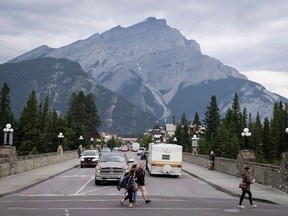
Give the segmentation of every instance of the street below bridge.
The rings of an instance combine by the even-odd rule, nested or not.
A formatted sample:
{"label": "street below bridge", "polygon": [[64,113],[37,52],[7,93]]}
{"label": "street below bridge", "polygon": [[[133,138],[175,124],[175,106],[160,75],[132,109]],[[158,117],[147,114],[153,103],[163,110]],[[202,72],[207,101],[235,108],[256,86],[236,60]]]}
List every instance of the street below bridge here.
{"label": "street below bridge", "polygon": [[[128,201],[123,207],[118,200],[123,198],[124,190],[117,191],[116,184],[107,184],[95,185],[94,178],[94,168],[83,168],[77,167],[63,173],[22,191],[0,198],[0,215],[3,216],[59,216],[88,216],[93,215],[110,216],[115,215],[119,216],[136,215],[142,216],[147,215],[171,216],[212,215],[251,215],[255,216],[272,215],[288,215],[288,206],[271,204],[262,202],[254,202],[258,207],[254,209],[250,208],[248,200],[244,200],[245,209],[237,209],[239,198],[217,190],[199,179],[193,177],[185,172],[178,178],[173,177],[153,176],[146,174],[146,179],[148,195],[152,202],[148,204],[145,203],[139,190],[137,197],[138,206],[134,208],[128,208]],[[137,164],[143,163],[135,153],[127,152],[128,158],[134,158]]]}

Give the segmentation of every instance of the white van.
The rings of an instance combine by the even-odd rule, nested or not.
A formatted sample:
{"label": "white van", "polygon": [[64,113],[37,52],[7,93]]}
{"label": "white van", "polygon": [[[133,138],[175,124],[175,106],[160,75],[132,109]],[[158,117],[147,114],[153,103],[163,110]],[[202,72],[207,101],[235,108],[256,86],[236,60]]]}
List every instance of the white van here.
{"label": "white van", "polygon": [[155,144],[154,143],[150,143],[149,145],[147,162],[146,163],[146,167],[150,174],[151,175],[167,175],[178,176],[182,175],[182,146],[174,144],[159,143]]}

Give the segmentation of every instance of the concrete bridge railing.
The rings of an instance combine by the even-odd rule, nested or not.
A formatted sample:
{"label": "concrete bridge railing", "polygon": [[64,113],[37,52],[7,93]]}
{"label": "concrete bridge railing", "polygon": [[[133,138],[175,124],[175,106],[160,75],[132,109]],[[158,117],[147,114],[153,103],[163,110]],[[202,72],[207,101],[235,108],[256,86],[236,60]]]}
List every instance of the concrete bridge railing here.
{"label": "concrete bridge railing", "polygon": [[7,176],[12,175],[30,170],[57,163],[67,160],[73,159],[78,157],[77,151],[63,151],[63,150],[62,146],[59,146],[57,152],[51,153],[23,156],[17,157],[16,149],[12,146],[13,147],[0,147],[0,178]]}
{"label": "concrete bridge railing", "polygon": [[[215,170],[234,176],[240,177],[244,167],[247,166],[251,167],[252,174],[258,183],[276,188],[280,190],[284,191],[288,193],[288,153],[283,153],[280,166],[278,166],[267,164],[263,164],[257,163],[251,158],[245,156],[245,151],[244,154],[240,151],[236,160],[224,158],[219,157],[215,159]],[[204,155],[188,153],[183,153],[183,160],[200,166],[207,167],[208,163],[208,156]]]}

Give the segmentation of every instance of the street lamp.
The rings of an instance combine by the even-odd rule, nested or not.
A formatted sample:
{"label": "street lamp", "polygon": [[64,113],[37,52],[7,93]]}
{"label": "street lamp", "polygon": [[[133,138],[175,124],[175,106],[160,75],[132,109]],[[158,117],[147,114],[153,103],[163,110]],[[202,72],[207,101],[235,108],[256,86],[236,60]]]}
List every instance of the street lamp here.
{"label": "street lamp", "polygon": [[177,139],[178,138],[174,137],[173,142],[175,144],[177,144]]}
{"label": "street lamp", "polygon": [[7,123],[9,124],[6,124],[6,128],[3,129],[4,135],[4,145],[8,145],[9,146],[13,145],[13,129],[11,128],[11,124]]}
{"label": "street lamp", "polygon": [[192,139],[191,137],[192,143],[192,153],[195,154],[195,153],[198,154],[197,152],[198,140],[197,136],[195,135],[193,135]]}
{"label": "street lamp", "polygon": [[[285,131],[288,135],[288,128],[286,128]],[[286,148],[288,145],[287,143],[285,146]]]}
{"label": "street lamp", "polygon": [[242,137],[245,137],[245,147],[247,150],[248,146],[248,137],[252,136],[251,135],[251,133],[250,133],[248,128],[244,128],[242,133],[241,134]]}
{"label": "street lamp", "polygon": [[93,149],[93,145],[94,139],[92,136],[90,139],[91,144],[90,148]]}
{"label": "street lamp", "polygon": [[64,137],[63,133],[61,131],[58,135],[58,137],[60,141],[60,145],[61,145],[61,141]]}
{"label": "street lamp", "polygon": [[198,139],[196,135],[195,135],[191,138],[192,142],[192,148],[197,148],[198,144],[197,141],[198,143]]}

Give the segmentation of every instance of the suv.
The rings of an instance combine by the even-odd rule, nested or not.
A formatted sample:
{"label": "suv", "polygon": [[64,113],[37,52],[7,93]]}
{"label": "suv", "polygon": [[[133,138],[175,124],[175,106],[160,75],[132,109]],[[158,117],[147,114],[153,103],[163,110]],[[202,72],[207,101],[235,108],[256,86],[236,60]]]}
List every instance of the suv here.
{"label": "suv", "polygon": [[108,182],[117,181],[119,182],[122,175],[129,170],[129,163],[133,163],[135,161],[132,159],[128,160],[128,159],[125,153],[121,152],[113,152],[107,153],[109,152],[102,152],[98,162],[98,164],[95,169],[95,185],[99,185],[100,183],[104,181]]}
{"label": "suv", "polygon": [[98,162],[99,157],[99,153],[98,150],[85,150],[82,154],[80,158],[80,167],[83,168],[85,166],[96,166]]}

